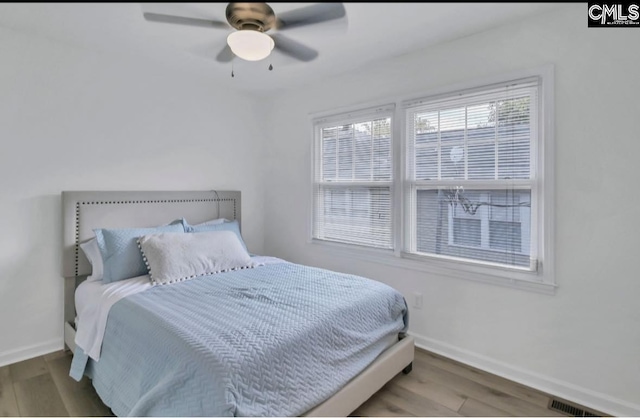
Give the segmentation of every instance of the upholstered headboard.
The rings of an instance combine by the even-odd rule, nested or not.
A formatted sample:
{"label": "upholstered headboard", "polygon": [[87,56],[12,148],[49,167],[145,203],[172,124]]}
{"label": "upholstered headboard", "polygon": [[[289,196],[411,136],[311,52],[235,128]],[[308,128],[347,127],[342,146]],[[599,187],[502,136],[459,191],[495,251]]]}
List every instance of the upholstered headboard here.
{"label": "upholstered headboard", "polygon": [[240,201],[241,193],[237,191],[127,191],[123,192],[81,191],[62,191],[63,213],[63,277],[74,277],[91,274],[91,267],[78,245],[93,237],[93,228],[153,227],[161,225],[183,217],[192,224],[219,217],[240,221]]}
{"label": "upholstered headboard", "polygon": [[236,191],[65,191],[62,194],[63,212],[63,277],[67,278],[65,289],[65,320],[72,320],[75,314],[73,307],[73,292],[82,277],[91,273],[91,266],[78,245],[83,242],[94,237],[93,228],[155,227],[184,217],[191,225],[218,217],[241,221],[241,193]]}

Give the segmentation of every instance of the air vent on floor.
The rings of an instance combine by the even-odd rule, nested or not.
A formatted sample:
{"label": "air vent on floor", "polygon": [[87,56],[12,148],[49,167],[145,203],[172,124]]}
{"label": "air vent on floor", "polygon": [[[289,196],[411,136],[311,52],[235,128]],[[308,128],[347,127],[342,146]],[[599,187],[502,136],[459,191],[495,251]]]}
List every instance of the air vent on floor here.
{"label": "air vent on floor", "polygon": [[588,410],[583,407],[568,403],[567,402],[551,398],[549,405],[549,409],[560,412],[567,415],[575,417],[600,417],[604,415],[600,414],[593,411]]}

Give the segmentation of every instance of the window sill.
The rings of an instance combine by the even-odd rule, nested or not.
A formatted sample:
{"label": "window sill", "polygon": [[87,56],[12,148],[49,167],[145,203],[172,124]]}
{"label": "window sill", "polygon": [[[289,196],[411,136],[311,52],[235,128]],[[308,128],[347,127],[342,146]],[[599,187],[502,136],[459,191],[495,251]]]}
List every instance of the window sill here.
{"label": "window sill", "polygon": [[491,284],[549,295],[555,294],[557,284],[535,280],[525,278],[534,274],[526,272],[513,271],[505,269],[471,265],[454,261],[434,259],[411,254],[397,254],[390,250],[384,250],[317,240],[311,240],[307,243],[333,256],[338,256],[382,264],[394,267],[429,273],[436,275]]}

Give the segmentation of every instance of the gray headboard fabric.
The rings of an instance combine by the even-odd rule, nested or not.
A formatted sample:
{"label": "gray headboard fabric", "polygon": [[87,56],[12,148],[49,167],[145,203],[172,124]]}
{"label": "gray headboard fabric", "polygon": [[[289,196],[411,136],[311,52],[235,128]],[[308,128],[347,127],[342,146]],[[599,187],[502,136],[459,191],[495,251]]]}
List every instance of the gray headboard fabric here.
{"label": "gray headboard fabric", "polygon": [[241,191],[62,191],[63,233],[63,269],[62,274],[65,279],[65,322],[72,322],[75,315],[74,293],[76,287],[91,271],[91,265],[78,245],[94,237],[93,229],[102,228],[153,227],[169,223],[177,219],[184,218],[192,225],[215,218],[223,218],[241,221]]}
{"label": "gray headboard fabric", "polygon": [[239,191],[66,191],[62,192],[63,212],[63,276],[68,278],[91,274],[91,266],[79,247],[79,244],[94,237],[93,228],[102,228],[155,227],[182,218],[193,224],[220,217],[240,221],[241,195]]}

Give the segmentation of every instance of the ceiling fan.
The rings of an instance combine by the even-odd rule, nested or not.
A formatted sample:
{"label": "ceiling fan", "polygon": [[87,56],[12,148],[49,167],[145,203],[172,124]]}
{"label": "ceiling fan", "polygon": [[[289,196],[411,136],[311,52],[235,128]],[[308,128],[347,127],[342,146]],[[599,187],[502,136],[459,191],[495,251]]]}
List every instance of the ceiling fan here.
{"label": "ceiling fan", "polygon": [[[226,6],[226,22],[218,20],[213,20],[145,12],[144,17],[147,21],[222,29],[236,29],[227,36],[227,44],[216,56],[217,62],[230,62],[235,56],[250,61],[258,61],[268,57],[274,49],[286,55],[304,62],[313,61],[318,55],[318,51],[283,35],[279,32],[293,28],[315,24],[342,18],[347,14],[342,3],[320,3],[281,13],[276,15],[271,7],[266,3],[238,3],[232,2]],[[275,29],[277,33],[267,34],[270,29]]]}

